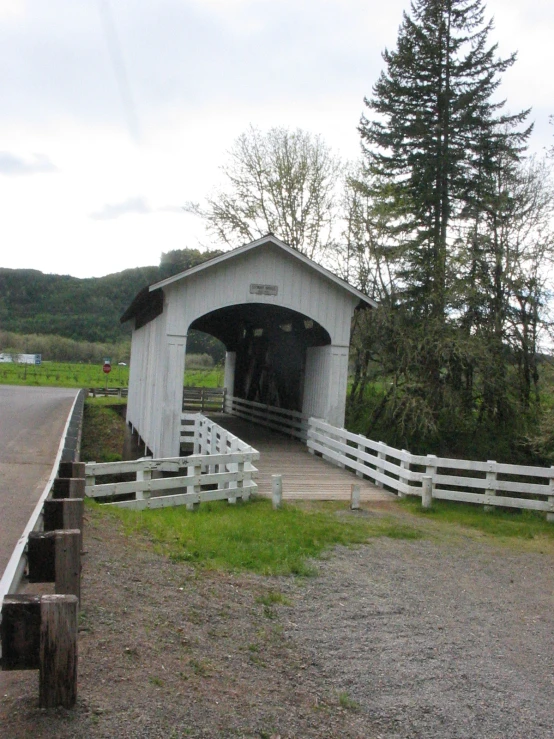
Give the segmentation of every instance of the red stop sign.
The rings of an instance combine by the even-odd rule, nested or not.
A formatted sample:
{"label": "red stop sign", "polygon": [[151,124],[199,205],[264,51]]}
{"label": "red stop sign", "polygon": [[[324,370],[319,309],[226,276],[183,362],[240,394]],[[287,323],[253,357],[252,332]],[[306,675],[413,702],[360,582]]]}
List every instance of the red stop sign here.
{"label": "red stop sign", "polygon": [[111,369],[111,365],[107,363],[106,362],[103,366],[103,372],[106,374],[110,373]]}

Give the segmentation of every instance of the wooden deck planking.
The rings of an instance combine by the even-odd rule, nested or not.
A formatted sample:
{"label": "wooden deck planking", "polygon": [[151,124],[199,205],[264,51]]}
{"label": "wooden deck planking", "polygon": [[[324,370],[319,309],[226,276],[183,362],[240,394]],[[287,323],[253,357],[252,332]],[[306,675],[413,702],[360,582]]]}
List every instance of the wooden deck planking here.
{"label": "wooden deck planking", "polygon": [[300,442],[244,420],[225,414],[209,414],[222,426],[255,448],[260,452],[260,460],[255,464],[259,471],[256,480],[258,487],[258,494],[263,497],[271,497],[271,475],[282,474],[283,499],[330,500],[350,500],[351,484],[360,484],[360,501],[371,502],[395,500],[397,496],[374,485],[367,480],[309,453],[305,445]]}

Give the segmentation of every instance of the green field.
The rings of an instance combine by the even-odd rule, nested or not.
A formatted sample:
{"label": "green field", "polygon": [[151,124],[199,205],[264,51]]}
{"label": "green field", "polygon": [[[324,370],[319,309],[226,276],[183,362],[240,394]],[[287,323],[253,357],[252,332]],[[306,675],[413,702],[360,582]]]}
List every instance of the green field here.
{"label": "green field", "polygon": [[[127,387],[129,378],[129,366],[112,365],[111,373],[105,375],[100,364],[44,362],[40,365],[34,365],[10,363],[0,363],[0,384],[40,386],[72,387],[76,388]],[[185,372],[184,385],[191,386],[218,387],[223,384],[223,367],[214,367],[207,369],[192,369]]]}
{"label": "green field", "polygon": [[107,376],[103,371],[101,364],[44,362],[40,365],[33,365],[10,363],[0,363],[0,384],[67,387],[83,388],[88,387],[124,387],[128,386],[129,367],[115,365]]}

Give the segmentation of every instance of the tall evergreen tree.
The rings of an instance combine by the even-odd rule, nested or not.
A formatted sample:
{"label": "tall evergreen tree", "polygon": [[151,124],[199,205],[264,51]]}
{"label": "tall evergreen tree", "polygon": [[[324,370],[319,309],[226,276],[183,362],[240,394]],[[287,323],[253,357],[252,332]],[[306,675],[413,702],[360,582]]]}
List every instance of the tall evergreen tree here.
{"label": "tall evergreen tree", "polygon": [[410,15],[404,14],[396,49],[382,54],[387,66],[374,88],[372,98],[364,100],[370,112],[361,119],[360,131],[368,164],[377,185],[372,195],[390,205],[395,229],[404,232],[404,247],[400,277],[405,289],[405,299],[418,315],[443,323],[449,306],[448,296],[452,226],[467,215],[468,209],[486,190],[482,182],[484,174],[483,151],[489,144],[509,150],[516,158],[530,131],[517,132],[517,124],[523,122],[529,111],[513,116],[501,115],[502,102],[494,102],[492,97],[500,82],[500,75],[514,63],[515,55],[502,59],[497,58],[497,45],[487,45],[493,21],[485,23],[483,0],[413,0]]}

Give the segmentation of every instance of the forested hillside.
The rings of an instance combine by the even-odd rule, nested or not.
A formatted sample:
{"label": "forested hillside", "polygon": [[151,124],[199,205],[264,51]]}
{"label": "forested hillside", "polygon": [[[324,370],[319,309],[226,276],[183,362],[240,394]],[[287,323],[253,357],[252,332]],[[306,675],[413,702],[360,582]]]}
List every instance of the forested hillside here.
{"label": "forested hillside", "polygon": [[[17,270],[0,268],[0,330],[23,334],[55,335],[78,341],[103,342],[115,343],[130,336],[130,324],[120,324],[119,319],[138,291],[147,285],[193,266],[220,253],[185,249],[162,254],[160,265],[130,269],[103,277],[82,279],[66,275],[45,274],[36,270]],[[191,351],[207,351],[213,354],[213,342],[198,336],[193,339]]]}
{"label": "forested hillside", "polygon": [[0,269],[0,327],[4,330],[22,334],[54,334],[75,340],[101,342],[115,342],[130,334],[130,326],[119,324],[119,318],[139,290],[157,279],[159,274],[159,267],[146,267],[127,270],[100,278],[79,279],[75,277],[47,274],[34,270],[22,270]]}

